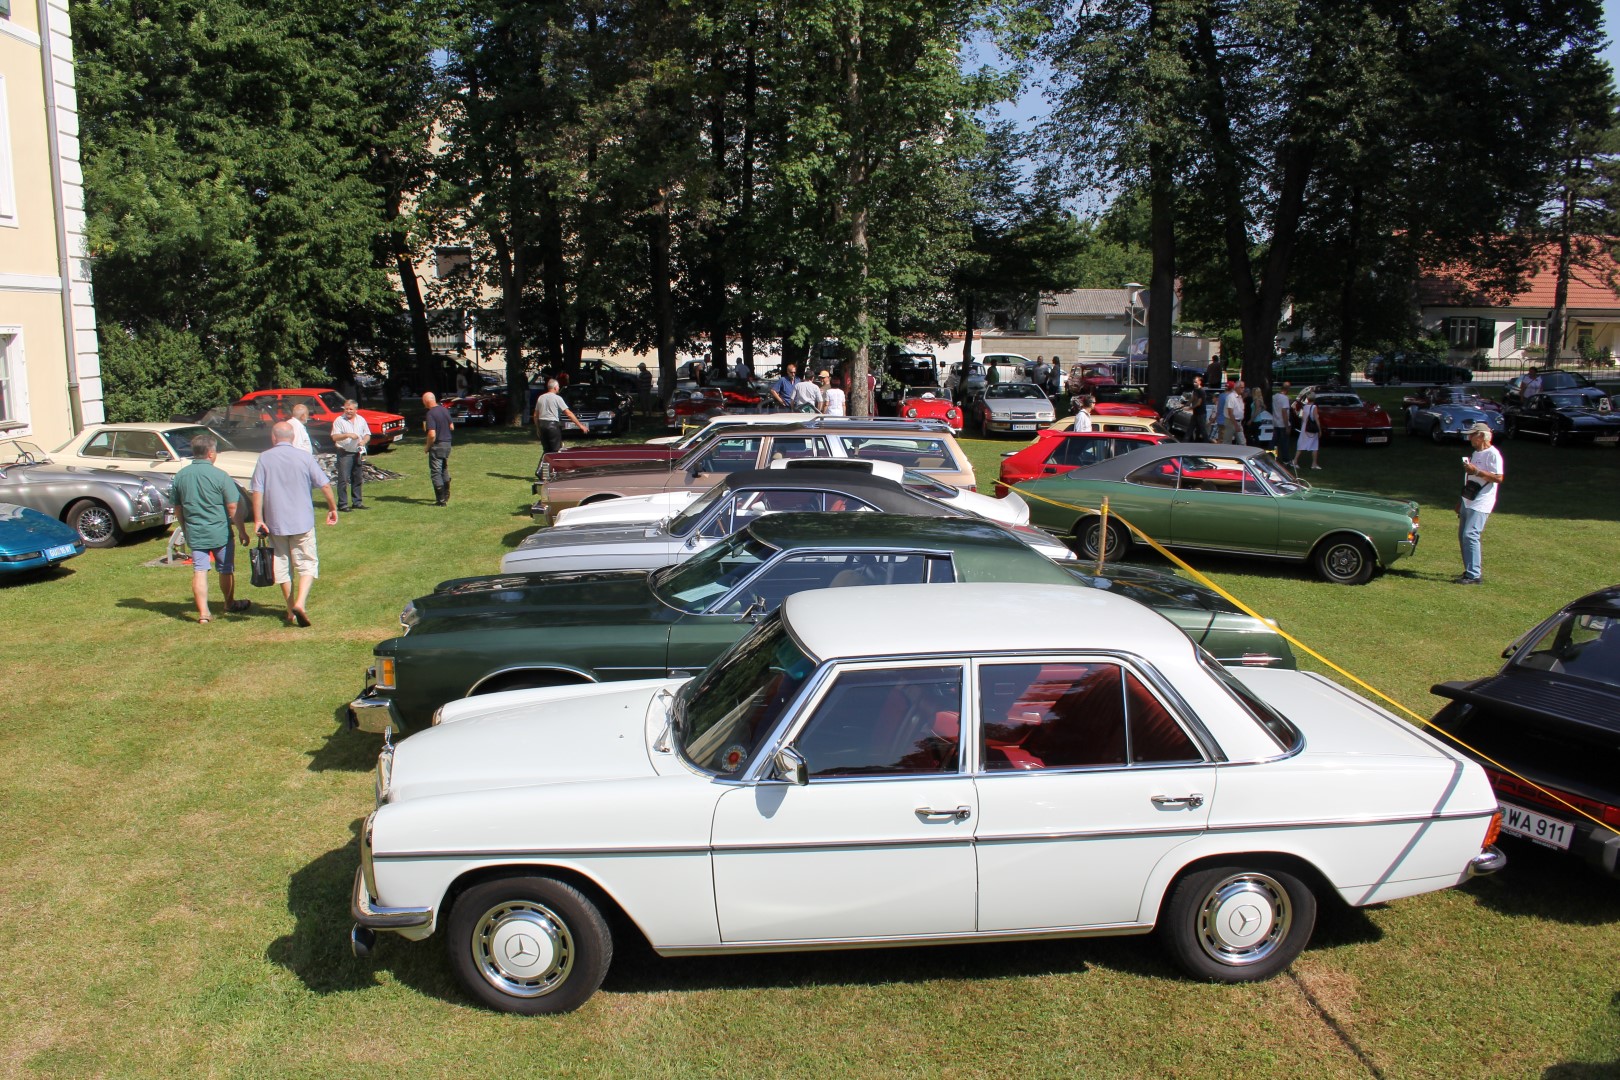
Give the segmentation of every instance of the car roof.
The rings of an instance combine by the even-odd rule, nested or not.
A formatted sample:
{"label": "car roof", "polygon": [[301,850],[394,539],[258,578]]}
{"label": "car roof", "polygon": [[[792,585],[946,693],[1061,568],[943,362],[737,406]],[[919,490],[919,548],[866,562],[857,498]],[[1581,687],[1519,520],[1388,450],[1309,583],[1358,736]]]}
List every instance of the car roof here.
{"label": "car roof", "polygon": [[970,655],[1011,651],[1126,650],[1152,658],[1169,652],[1190,653],[1193,645],[1170,621],[1138,602],[1102,590],[1015,582],[880,586],[803,591],[787,598],[782,615],[801,645],[820,660],[903,654]]}
{"label": "car roof", "polygon": [[1614,585],[1588,594],[1570,603],[1566,609],[1588,614],[1602,614],[1620,618],[1620,585]]}
{"label": "car roof", "polygon": [[[867,429],[880,433],[904,433],[951,434],[951,429],[944,421],[933,419],[830,417],[800,413],[801,419],[797,422],[764,425],[757,424],[717,425],[714,429],[704,428],[705,434],[716,433],[727,427],[736,428],[723,432],[728,436],[747,435],[773,436],[804,431],[857,431]],[[768,431],[745,429],[757,429],[768,426]]]}
{"label": "car roof", "polygon": [[1118,480],[1144,466],[1154,462],[1189,455],[1234,458],[1245,460],[1265,456],[1269,452],[1257,446],[1177,442],[1164,442],[1145,446],[1087,467],[1078,473],[1064,474],[1046,479],[1058,482],[1066,480]]}
{"label": "car roof", "polygon": [[[932,507],[907,490],[902,483],[885,477],[880,477],[865,469],[833,465],[823,467],[805,466],[788,469],[766,469],[746,470],[730,474],[722,483],[729,490],[752,488],[834,490],[870,501],[885,509],[891,507],[905,507],[899,512],[914,514],[930,514]],[[939,504],[941,513],[956,513]]]}
{"label": "car roof", "polygon": [[822,545],[943,549],[977,548],[1002,552],[1032,550],[1007,530],[991,522],[972,517],[907,515],[780,513],[760,517],[745,527],[752,536],[774,547],[785,548]]}

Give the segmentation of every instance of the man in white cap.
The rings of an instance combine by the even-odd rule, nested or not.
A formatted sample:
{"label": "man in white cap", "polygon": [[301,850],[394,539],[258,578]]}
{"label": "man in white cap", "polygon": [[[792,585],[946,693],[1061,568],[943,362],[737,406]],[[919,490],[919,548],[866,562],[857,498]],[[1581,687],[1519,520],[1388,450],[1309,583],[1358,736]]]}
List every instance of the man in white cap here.
{"label": "man in white cap", "polygon": [[1505,475],[1505,464],[1501,452],[1492,445],[1492,431],[1486,423],[1476,422],[1465,432],[1474,452],[1461,460],[1466,474],[1457,509],[1459,520],[1459,537],[1464,573],[1455,579],[1455,584],[1476,585],[1482,582],[1481,538],[1489,516],[1495,505],[1498,487]]}

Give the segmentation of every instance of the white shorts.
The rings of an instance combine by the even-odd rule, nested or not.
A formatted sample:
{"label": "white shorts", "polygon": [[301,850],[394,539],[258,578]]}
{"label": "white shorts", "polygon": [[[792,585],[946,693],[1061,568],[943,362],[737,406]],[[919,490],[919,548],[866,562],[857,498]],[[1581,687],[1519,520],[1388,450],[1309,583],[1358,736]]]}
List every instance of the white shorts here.
{"label": "white shorts", "polygon": [[315,533],[311,530],[302,534],[290,535],[273,535],[268,539],[273,553],[274,581],[280,585],[292,582],[292,570],[300,577],[318,579],[318,563]]}

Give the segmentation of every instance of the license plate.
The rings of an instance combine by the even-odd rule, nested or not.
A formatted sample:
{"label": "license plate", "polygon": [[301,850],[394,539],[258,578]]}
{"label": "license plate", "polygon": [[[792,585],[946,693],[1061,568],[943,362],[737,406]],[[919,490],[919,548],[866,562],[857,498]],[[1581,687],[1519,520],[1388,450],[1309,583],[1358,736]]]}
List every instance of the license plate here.
{"label": "license plate", "polygon": [[403,438],[403,433],[399,433],[394,435],[391,441],[396,442],[400,442]]}
{"label": "license plate", "polygon": [[1385,443],[1389,441],[1389,436],[1369,436],[1365,441],[1369,444]]}
{"label": "license plate", "polygon": [[72,544],[53,547],[45,550],[44,555],[47,560],[63,558],[74,554],[76,549]]}
{"label": "license plate", "polygon": [[1035,431],[1036,425],[1032,423],[1013,423],[1010,428],[1013,431]]}
{"label": "license plate", "polygon": [[1594,438],[1594,443],[1600,445],[1611,445],[1620,443],[1620,435],[1610,435],[1606,436],[1598,436]]}
{"label": "license plate", "polygon": [[1502,830],[1544,845],[1562,850],[1570,849],[1573,829],[1570,824],[1506,802],[1502,802]]}

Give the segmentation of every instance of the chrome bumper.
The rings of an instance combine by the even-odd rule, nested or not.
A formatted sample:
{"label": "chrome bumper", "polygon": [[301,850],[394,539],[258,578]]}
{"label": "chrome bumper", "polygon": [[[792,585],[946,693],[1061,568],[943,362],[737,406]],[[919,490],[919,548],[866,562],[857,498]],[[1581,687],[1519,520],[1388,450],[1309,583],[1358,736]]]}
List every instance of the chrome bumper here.
{"label": "chrome bumper", "polygon": [[549,527],[553,524],[551,508],[548,503],[543,500],[538,500],[531,505],[530,511],[532,519],[544,526]]}
{"label": "chrome bumper", "polygon": [[425,926],[432,922],[434,915],[432,908],[392,908],[374,903],[366,888],[362,868],[357,868],[351,896],[351,915],[357,925],[372,929],[398,929]]}
{"label": "chrome bumper", "polygon": [[381,696],[375,687],[369,686],[360,695],[349,703],[347,712],[350,729],[379,734],[389,731],[399,732],[403,730],[402,723],[391,698]]}
{"label": "chrome bumper", "polygon": [[1470,860],[1465,875],[1466,879],[1489,875],[1501,870],[1507,863],[1506,855],[1493,845],[1486,848]]}

